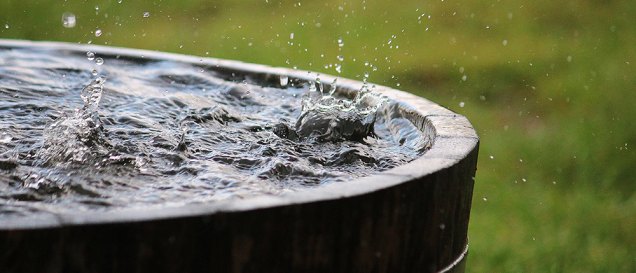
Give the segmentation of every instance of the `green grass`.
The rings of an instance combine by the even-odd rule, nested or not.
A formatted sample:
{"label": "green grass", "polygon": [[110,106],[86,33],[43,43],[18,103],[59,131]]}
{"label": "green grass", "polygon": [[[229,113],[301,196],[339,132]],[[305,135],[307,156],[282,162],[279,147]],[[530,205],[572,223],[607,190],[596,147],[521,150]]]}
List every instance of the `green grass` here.
{"label": "green grass", "polygon": [[[469,117],[482,138],[470,228],[471,249],[467,268],[473,272],[636,272],[636,202],[634,170],[636,166],[636,69],[636,3],[628,0],[602,1],[587,0],[577,1],[414,1],[299,1],[234,1],[157,1],[145,3],[138,1],[100,1],[95,4],[8,0],[0,3],[0,37],[39,40],[53,40],[123,46],[233,59],[337,74],[334,68],[338,55],[344,56],[342,77],[361,79],[364,72],[371,72],[370,81],[406,90],[431,99]],[[68,10],[78,16],[78,26],[69,30],[62,27],[61,15]],[[97,27],[105,32],[100,38],[91,34]],[[338,47],[337,39],[344,39],[344,47]],[[146,10],[152,15],[148,18],[141,17]],[[375,72],[365,61],[378,68]]]}

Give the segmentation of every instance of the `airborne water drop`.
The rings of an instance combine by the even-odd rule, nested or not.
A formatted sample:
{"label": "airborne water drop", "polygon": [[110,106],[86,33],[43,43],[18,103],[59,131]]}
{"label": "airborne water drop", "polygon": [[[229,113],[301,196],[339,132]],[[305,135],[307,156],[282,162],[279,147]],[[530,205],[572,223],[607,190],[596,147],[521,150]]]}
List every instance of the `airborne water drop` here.
{"label": "airborne water drop", "polygon": [[344,45],[344,40],[340,37],[337,39],[338,47],[342,48]]}
{"label": "airborne water drop", "polygon": [[76,16],[72,13],[68,12],[64,12],[62,16],[62,22],[64,27],[67,28],[72,28],[76,26]]}

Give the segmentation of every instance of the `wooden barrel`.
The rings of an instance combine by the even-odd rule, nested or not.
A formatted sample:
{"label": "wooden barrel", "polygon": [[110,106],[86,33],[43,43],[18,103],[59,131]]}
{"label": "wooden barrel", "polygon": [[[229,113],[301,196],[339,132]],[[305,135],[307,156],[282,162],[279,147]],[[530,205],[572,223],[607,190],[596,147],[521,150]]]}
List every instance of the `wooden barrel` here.
{"label": "wooden barrel", "polygon": [[[0,272],[331,272],[463,272],[468,247],[467,234],[479,140],[473,128],[467,119],[425,99],[401,91],[379,86],[374,90],[387,96],[396,108],[395,118],[407,120],[421,130],[430,140],[430,149],[419,158],[407,164],[354,181],[330,184],[316,188],[286,194],[168,208],[128,209],[104,212],[79,212],[75,214],[59,214],[0,222]],[[103,56],[137,60],[167,60],[188,63],[235,76],[275,83],[283,76],[296,81],[312,81],[306,72],[231,61],[138,50],[59,43],[0,40],[0,48],[27,47],[58,51],[67,54],[83,54],[90,50]],[[342,95],[353,94],[361,89],[363,83],[339,78],[337,91]],[[331,82],[333,78],[321,75],[323,82]]]}

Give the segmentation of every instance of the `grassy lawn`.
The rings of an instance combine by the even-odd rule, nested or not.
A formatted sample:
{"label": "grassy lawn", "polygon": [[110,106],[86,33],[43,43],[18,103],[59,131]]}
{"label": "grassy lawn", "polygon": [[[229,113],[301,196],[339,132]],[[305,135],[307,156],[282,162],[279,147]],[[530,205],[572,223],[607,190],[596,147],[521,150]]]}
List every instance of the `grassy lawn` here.
{"label": "grassy lawn", "polygon": [[[334,1],[223,0],[219,1],[94,1],[90,4],[83,1],[5,1],[0,2],[0,38],[62,41],[113,45],[232,59],[338,74],[336,67],[340,64],[343,77],[361,79],[364,73],[370,73],[370,82],[399,88],[426,97],[466,116],[471,120],[482,138],[470,228],[471,249],[467,269],[472,272],[636,272],[636,126],[633,121],[636,111],[636,2],[627,0],[535,1],[506,0],[454,1]],[[77,14],[77,27],[64,29],[60,18],[65,11]],[[97,38],[92,32],[100,28],[104,34]]]}

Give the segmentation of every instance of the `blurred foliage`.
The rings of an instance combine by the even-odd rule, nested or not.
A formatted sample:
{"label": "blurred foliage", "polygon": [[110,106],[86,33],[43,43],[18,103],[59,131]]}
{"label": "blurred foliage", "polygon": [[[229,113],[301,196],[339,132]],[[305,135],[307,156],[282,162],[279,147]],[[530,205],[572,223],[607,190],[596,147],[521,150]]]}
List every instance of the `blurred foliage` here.
{"label": "blurred foliage", "polygon": [[[239,60],[337,74],[335,65],[342,64],[342,77],[360,79],[367,71],[371,82],[403,89],[428,98],[469,117],[482,137],[470,230],[471,247],[468,270],[474,272],[636,272],[636,203],[634,170],[636,166],[636,126],[632,123],[636,113],[636,2],[629,0],[531,1],[507,0],[453,1],[360,1],[194,0],[172,1],[25,1],[5,0],[0,3],[0,38],[66,41],[148,49]],[[77,15],[77,27],[64,29],[60,18],[65,11]],[[99,38],[93,34],[97,28],[104,32]]]}

